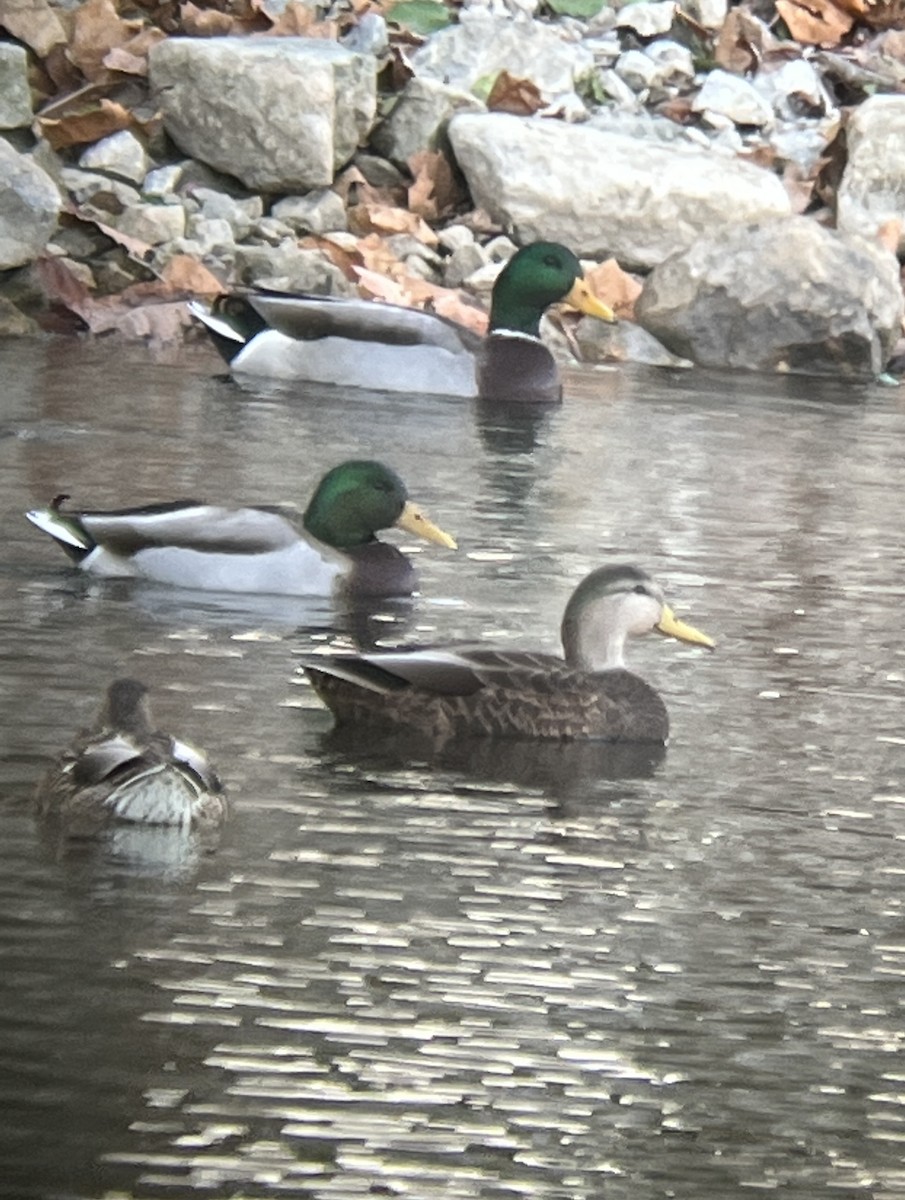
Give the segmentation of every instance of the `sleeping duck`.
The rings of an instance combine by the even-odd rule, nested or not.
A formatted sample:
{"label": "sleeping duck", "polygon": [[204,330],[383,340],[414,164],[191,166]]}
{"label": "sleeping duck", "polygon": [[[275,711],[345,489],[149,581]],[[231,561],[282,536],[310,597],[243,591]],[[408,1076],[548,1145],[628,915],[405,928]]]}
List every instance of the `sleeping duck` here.
{"label": "sleeping duck", "polygon": [[507,403],[557,403],[561,398],[561,382],[555,359],[540,338],[540,321],[548,306],[562,301],[606,321],[614,321],[614,313],[591,293],[576,255],[558,243],[538,242],[519,250],[500,273],[493,288],[488,335],[484,339],[465,327],[430,312],[358,299],[261,293],[220,297],[211,311],[199,302],[189,302],[192,313],[204,323],[239,383],[264,378],[390,391],[472,397]]}
{"label": "sleeping duck", "polygon": [[561,627],[564,659],[543,653],[480,648],[421,650],[311,658],[303,666],[317,693],[335,715],[337,726],[363,726],[397,732],[407,730],[437,741],[470,736],[537,739],[592,739],[666,744],[669,730],[668,714],[662,698],[650,685],[624,667],[624,649],[627,638],[654,630],[681,641],[713,648],[712,639],[674,616],[659,585],[644,571],[630,564],[598,568],[580,583],[567,604]]}
{"label": "sleeping duck", "polygon": [[166,733],[155,730],[145,684],[127,677],[112,682],[92,728],[78,735],[38,784],[35,801],[42,816],[56,816],[84,828],[116,822],[174,826],[186,829],[212,827],[222,822],[228,811],[222,785],[203,753]]}
{"label": "sleeping duck", "polygon": [[334,467],[319,482],[303,516],[300,530],[275,508],[227,508],[194,501],[178,501],[110,512],[75,512],[62,508],[67,496],[58,496],[48,508],[27,512],[26,518],[57,541],[81,569],[103,577],[138,577],[175,586],[218,591],[325,597],[370,597],[408,595],[415,587],[415,575],[410,560],[396,547],[378,540],[375,533],[392,526],[451,549],[456,541],[429,521],[409,498],[404,483],[394,471],[375,461],[351,460]]}

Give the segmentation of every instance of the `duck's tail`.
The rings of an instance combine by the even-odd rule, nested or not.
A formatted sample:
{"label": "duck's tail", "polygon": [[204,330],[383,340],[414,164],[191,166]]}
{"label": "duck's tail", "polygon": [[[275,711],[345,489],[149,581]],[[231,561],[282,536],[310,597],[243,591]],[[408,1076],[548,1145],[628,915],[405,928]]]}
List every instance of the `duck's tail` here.
{"label": "duck's tail", "polygon": [[46,509],[29,510],[25,515],[30,522],[53,538],[74,561],[79,562],[89,554],[96,546],[95,541],[81,523],[78,515],[63,512],[61,506],[69,497],[64,494],[56,496]]}

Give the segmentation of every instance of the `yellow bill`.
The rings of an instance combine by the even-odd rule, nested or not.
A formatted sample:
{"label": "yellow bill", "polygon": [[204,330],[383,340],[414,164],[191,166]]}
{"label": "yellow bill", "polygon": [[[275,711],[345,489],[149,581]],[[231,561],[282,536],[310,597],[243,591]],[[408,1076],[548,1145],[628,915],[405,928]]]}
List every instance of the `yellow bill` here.
{"label": "yellow bill", "polygon": [[677,618],[669,606],[664,604],[660,620],[655,627],[659,632],[683,642],[703,646],[714,650],[715,644],[710,637]]}
{"label": "yellow bill", "polygon": [[606,322],[614,323],[616,319],[614,312],[595,296],[586,280],[578,278],[565,298],[565,302],[582,312],[596,317]]}
{"label": "yellow bill", "polygon": [[395,526],[416,536],[451,549],[457,549],[457,543],[453,538],[429,520],[412,501],[407,501],[402,512],[396,521]]}

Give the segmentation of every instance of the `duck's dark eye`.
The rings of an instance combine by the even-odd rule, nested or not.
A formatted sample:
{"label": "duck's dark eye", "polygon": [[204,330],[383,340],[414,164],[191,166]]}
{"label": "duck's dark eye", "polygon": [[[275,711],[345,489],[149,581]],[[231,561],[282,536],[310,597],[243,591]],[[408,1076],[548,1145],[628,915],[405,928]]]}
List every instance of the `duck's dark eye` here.
{"label": "duck's dark eye", "polygon": [[374,484],[375,489],[384,493],[388,493],[392,492],[393,488],[392,484],[388,481],[379,481]]}
{"label": "duck's dark eye", "polygon": [[549,267],[557,270],[561,265],[558,256],[551,254],[544,257],[544,264]]}
{"label": "duck's dark eye", "polygon": [[636,594],[645,595],[649,594],[645,585],[640,583],[636,584],[632,590]]}

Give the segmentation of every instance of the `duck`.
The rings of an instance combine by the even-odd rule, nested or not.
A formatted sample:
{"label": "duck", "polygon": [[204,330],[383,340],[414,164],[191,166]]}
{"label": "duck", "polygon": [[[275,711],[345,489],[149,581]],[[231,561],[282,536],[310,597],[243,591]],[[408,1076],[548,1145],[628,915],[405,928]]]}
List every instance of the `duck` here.
{"label": "duck", "polygon": [[110,684],[91,728],[77,735],[39,782],[35,794],[38,815],[77,824],[80,831],[119,822],[152,826],[178,827],[183,830],[213,828],[227,817],[227,801],[222,783],[203,752],[155,727],[146,684],[134,678],[118,678]]}
{"label": "duck", "polygon": [[662,588],[645,570],[629,563],[600,566],[580,582],[567,603],[561,625],[563,658],[548,653],[479,647],[400,650],[365,654],[311,656],[301,665],[316,693],[334,715],[336,728],[365,728],[410,733],[437,743],[468,737],[516,738],[539,740],[591,740],[667,744],[670,721],[664,700],[652,686],[624,666],[626,639],[655,631],[683,642],[713,649],[713,639],[677,618],[666,602]]}
{"label": "duck", "polygon": [[417,583],[411,560],[396,547],[376,538],[378,531],[394,527],[453,550],[456,541],[426,517],[409,498],[405,484],[394,470],[374,460],[348,460],[330,469],[318,483],[298,527],[274,507],[224,507],[190,499],[112,511],[72,511],[64,507],[68,495],[58,495],[47,508],[27,511],[27,519],[54,539],[81,570],[106,579],[135,577],[159,583],[200,590],[346,599],[410,595]]}
{"label": "duck", "polygon": [[609,323],[615,320],[614,312],[592,293],[576,255],[556,242],[535,242],[518,250],[499,274],[493,288],[487,337],[432,312],[360,299],[260,292],[219,296],[211,308],[196,300],[188,302],[191,313],[205,325],[237,382],[253,384],[261,379],[329,384],[350,388],[472,398],[507,404],[558,403],[563,395],[558,366],[540,336],[540,322],[548,306],[561,301]]}

